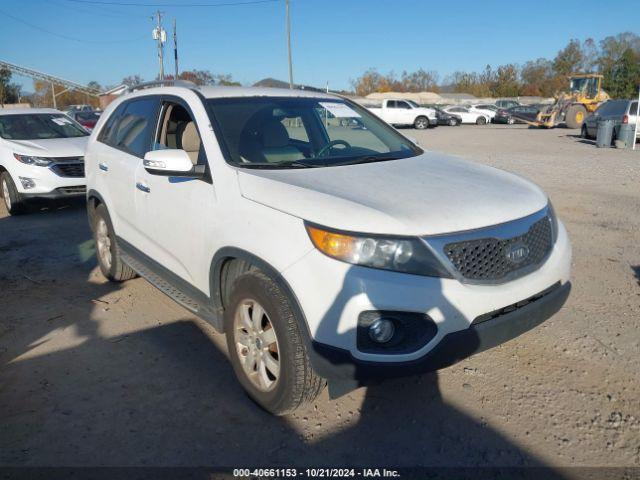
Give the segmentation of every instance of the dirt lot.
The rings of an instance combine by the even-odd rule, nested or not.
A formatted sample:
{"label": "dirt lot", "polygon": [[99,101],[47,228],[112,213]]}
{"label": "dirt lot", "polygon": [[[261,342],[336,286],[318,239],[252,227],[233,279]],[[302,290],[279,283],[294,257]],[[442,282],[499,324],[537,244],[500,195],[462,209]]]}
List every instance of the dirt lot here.
{"label": "dirt lot", "polygon": [[434,374],[391,381],[330,401],[325,393],[311,407],[287,418],[274,418],[258,409],[241,391],[226,360],[222,337],[139,278],[121,285],[106,283],[98,272],[82,203],[12,218],[0,206],[0,465],[345,465],[581,465],[640,466],[640,153],[601,149],[575,137],[571,130],[530,130],[524,127],[470,126],[408,132],[425,147],[513,171],[533,179],[549,193],[572,238],[574,249],[574,290],[566,308],[542,326],[513,341]]}

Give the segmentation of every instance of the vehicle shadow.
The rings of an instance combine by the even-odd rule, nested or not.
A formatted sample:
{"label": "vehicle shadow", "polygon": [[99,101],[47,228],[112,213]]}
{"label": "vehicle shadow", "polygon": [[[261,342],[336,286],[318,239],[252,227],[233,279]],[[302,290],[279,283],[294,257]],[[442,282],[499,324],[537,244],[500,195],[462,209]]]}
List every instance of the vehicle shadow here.
{"label": "vehicle shadow", "polygon": [[638,285],[640,285],[640,265],[636,266],[631,266],[631,268],[637,281]]}
{"label": "vehicle shadow", "polygon": [[[0,406],[0,464],[19,466],[115,466],[373,466],[542,466],[542,462],[488,425],[443,400],[437,373],[387,381],[367,387],[360,405],[360,391],[330,402],[324,393],[314,404],[290,417],[274,417],[256,407],[241,390],[226,359],[225,348],[209,326],[177,307],[156,308],[168,301],[139,278],[121,285],[105,282],[96,271],[85,213],[80,207],[22,217],[0,218]],[[337,314],[354,295],[367,294],[344,287],[323,319],[321,329],[338,333]],[[456,311],[440,292],[432,300],[451,315]]]}

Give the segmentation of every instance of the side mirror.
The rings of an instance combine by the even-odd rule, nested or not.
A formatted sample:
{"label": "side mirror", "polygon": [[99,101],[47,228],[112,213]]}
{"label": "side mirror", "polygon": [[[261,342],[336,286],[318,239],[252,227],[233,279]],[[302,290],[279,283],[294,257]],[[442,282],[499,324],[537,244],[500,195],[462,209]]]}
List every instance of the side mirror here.
{"label": "side mirror", "polygon": [[188,154],[184,150],[178,149],[165,149],[161,150],[155,150],[147,152],[144,157],[143,162],[146,171],[151,174],[163,176],[190,177],[200,177],[204,175],[205,169],[203,165],[198,165],[194,166]]}

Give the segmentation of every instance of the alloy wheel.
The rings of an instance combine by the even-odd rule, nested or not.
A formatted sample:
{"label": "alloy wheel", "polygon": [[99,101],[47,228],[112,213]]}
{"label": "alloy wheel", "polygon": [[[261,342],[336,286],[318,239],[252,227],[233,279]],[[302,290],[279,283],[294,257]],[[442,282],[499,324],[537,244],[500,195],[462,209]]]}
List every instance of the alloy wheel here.
{"label": "alloy wheel", "polygon": [[4,200],[8,211],[12,210],[11,209],[11,199],[9,191],[9,188],[6,179],[3,179],[2,184],[2,191]]}
{"label": "alloy wheel", "polygon": [[269,317],[263,307],[255,299],[246,299],[239,304],[234,317],[234,343],[237,355],[244,372],[247,377],[256,388],[263,392],[271,391],[276,387],[280,374],[280,353],[277,336]]}
{"label": "alloy wheel", "polygon": [[98,254],[102,263],[106,270],[110,270],[112,261],[111,244],[111,240],[106,222],[102,217],[98,221],[96,228],[96,239]]}

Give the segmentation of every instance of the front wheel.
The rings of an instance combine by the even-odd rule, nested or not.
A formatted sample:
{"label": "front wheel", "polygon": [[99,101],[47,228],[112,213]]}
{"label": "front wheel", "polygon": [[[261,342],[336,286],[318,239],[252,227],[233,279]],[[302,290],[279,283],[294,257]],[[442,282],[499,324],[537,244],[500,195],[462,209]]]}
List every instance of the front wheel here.
{"label": "front wheel", "polygon": [[23,197],[17,189],[9,173],[5,171],[0,176],[0,189],[4,203],[8,213],[11,215],[15,215],[25,213],[27,209]]}
{"label": "front wheel", "polygon": [[294,313],[289,300],[276,283],[264,273],[255,270],[238,277],[234,283],[228,304],[225,309],[225,332],[230,360],[237,378],[250,397],[266,410],[276,415],[284,415],[314,400],[325,386],[325,380],[318,376],[312,368],[302,335],[300,324]]}
{"label": "front wheel", "polygon": [[452,118],[450,120],[449,118],[448,125],[451,126],[456,126],[457,124],[457,123],[456,119]]}
{"label": "front wheel", "polygon": [[580,138],[587,139],[588,137],[588,133],[587,128],[585,124],[583,124],[581,128]]}
{"label": "front wheel", "polygon": [[486,122],[486,118],[482,116],[479,116],[476,120],[476,124],[479,125],[484,125],[488,122]]}
{"label": "front wheel", "polygon": [[414,122],[414,127],[421,130],[423,129],[427,129],[429,125],[429,121],[427,117],[421,116],[417,118],[416,118]]}
{"label": "front wheel", "polygon": [[507,124],[512,125],[515,123],[515,119],[512,117],[508,117],[507,122]]}
{"label": "front wheel", "polygon": [[586,109],[583,105],[577,104],[576,105],[572,105],[568,108],[566,116],[566,121],[567,127],[572,128],[581,128],[587,113]]}

